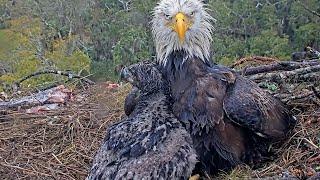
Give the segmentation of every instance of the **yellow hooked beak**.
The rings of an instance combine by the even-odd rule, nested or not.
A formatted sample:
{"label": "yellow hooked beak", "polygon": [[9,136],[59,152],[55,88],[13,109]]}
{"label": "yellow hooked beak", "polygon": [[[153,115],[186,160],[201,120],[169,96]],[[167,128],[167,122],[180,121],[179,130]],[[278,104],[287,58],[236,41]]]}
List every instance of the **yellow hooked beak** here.
{"label": "yellow hooked beak", "polygon": [[186,33],[190,26],[188,18],[182,13],[180,12],[177,14],[176,15],[173,20],[176,21],[173,24],[173,30],[177,33],[180,40],[182,42],[184,41]]}

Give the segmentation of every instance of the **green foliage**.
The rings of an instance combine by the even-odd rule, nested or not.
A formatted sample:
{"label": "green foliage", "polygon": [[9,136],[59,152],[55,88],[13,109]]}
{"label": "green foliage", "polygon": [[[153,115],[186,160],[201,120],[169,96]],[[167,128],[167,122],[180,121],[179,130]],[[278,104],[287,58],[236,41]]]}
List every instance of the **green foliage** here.
{"label": "green foliage", "polygon": [[316,46],[320,47],[320,24],[313,23],[309,23],[309,24],[302,25],[302,26],[296,29],[295,34],[295,41],[294,39],[295,46],[298,50],[299,46],[296,45],[299,45],[303,47],[306,46]]}
{"label": "green foliage", "polygon": [[67,49],[67,45],[68,41],[72,40],[72,37],[68,37],[70,38],[66,40],[57,40],[53,42],[53,51],[51,52],[47,52],[45,57],[49,59],[53,62],[56,69],[66,71],[79,72],[82,70],[90,71],[90,65],[91,61],[89,57],[83,52],[77,49],[78,50],[73,51],[71,55],[67,55],[66,53]]}
{"label": "green foliage", "polygon": [[[0,30],[0,62],[2,66],[9,67],[10,73],[0,77],[0,83],[9,83],[29,73],[46,68],[52,68],[62,70],[70,70],[77,72],[84,70],[94,74],[94,79],[109,80],[117,80],[118,76],[115,72],[118,67],[139,61],[153,58],[155,52],[150,29],[151,11],[158,1],[154,0],[117,1],[113,0],[72,0],[68,1],[50,0],[38,1],[34,0],[16,1],[0,0],[0,28],[5,28]],[[319,0],[296,1],[292,0],[275,0],[271,1],[263,0],[256,1],[246,0],[229,1],[223,0],[209,0],[208,6],[213,17],[217,20],[214,25],[216,29],[213,38],[214,61],[228,65],[233,63],[238,58],[254,55],[270,56],[285,60],[290,58],[292,52],[301,50],[306,46],[311,46],[320,50],[320,17],[311,12],[320,13]],[[42,76],[26,82],[25,86],[32,85],[50,80],[57,80],[56,76]]]}
{"label": "green foliage", "polygon": [[301,50],[306,46],[311,46],[317,49],[320,49],[320,17],[316,16],[304,8],[303,5],[318,13],[320,12],[319,4],[319,0],[309,0],[301,2],[300,1],[284,0],[267,1],[263,0],[259,1],[253,1],[243,0],[235,1],[213,0],[209,2],[209,8],[213,9],[212,15],[217,19],[213,45],[217,62],[225,64],[229,64],[240,57],[253,55],[270,56],[276,57],[284,60],[289,59],[292,52]]}
{"label": "green foliage", "polygon": [[93,51],[89,52],[93,60],[92,67],[92,71],[97,79],[103,79],[116,80],[117,76],[114,71],[117,66],[131,64],[143,60],[150,59],[154,53],[153,44],[149,27],[150,13],[156,2],[155,0],[151,0],[147,1],[143,0],[132,1],[127,8],[117,1],[107,0],[103,0],[99,1],[103,6],[96,7],[93,11],[93,18],[91,32]]}
{"label": "green foliage", "polygon": [[274,92],[280,88],[276,85],[278,84],[264,82],[261,84],[260,83],[260,87],[265,88],[263,89],[267,89]]}
{"label": "green foliage", "polygon": [[[36,18],[31,20],[26,17],[22,17],[10,21],[10,28],[2,30],[0,30],[0,65],[6,64],[10,67],[10,71],[7,75],[0,76],[0,92],[6,86],[11,84],[15,81],[37,71],[48,68],[44,63],[43,59],[39,59],[37,56],[37,43],[34,43],[34,39],[39,38],[40,32],[40,25]],[[88,56],[78,49],[74,50],[69,56],[66,52],[68,42],[74,38],[70,37],[65,39],[59,39],[52,42],[53,46],[52,51],[46,51],[43,58],[49,60],[52,64],[50,68],[61,70],[70,70],[74,72],[78,72],[84,69],[89,71],[90,67],[90,59]],[[23,83],[23,87],[34,87],[40,84],[63,79],[61,76],[44,75],[38,77],[29,79]]]}
{"label": "green foliage", "polygon": [[150,36],[145,30],[140,27],[135,28],[131,27],[130,29],[125,29],[118,31],[121,36],[117,43],[114,47],[112,54],[113,54],[113,60],[114,64],[127,64],[132,63],[140,61],[138,60],[150,59],[151,55],[149,48],[152,47],[152,44],[148,42]]}
{"label": "green foliage", "polygon": [[108,81],[112,80],[114,81],[119,80],[119,76],[114,70],[115,66],[113,63],[109,63],[104,61],[92,61],[91,64],[91,71],[93,74],[92,78],[97,81]]}
{"label": "green foliage", "polygon": [[284,36],[285,37],[279,37],[276,32],[268,30],[264,30],[266,31],[263,31],[258,35],[253,38],[250,39],[250,54],[254,55],[257,54],[265,56],[273,57],[277,57],[281,59],[287,59],[291,58],[289,56],[292,51],[292,50],[289,46],[289,44],[288,37]]}
{"label": "green foliage", "polygon": [[0,0],[0,29],[6,28],[5,27],[5,20],[6,20],[8,15],[7,12],[7,3],[10,1],[6,0]]}

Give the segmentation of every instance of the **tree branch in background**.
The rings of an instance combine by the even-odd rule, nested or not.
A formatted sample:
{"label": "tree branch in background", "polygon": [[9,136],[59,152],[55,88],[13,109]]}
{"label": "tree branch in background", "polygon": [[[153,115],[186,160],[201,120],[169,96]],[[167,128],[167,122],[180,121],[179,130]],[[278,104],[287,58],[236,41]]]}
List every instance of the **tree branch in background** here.
{"label": "tree branch in background", "polygon": [[306,10],[316,16],[320,17],[320,14],[315,11],[312,10],[305,5],[299,1],[299,4]]}
{"label": "tree branch in background", "polygon": [[74,79],[79,79],[91,85],[95,84],[94,82],[87,78],[82,76],[77,75],[71,72],[67,72],[52,70],[43,70],[45,71],[41,71],[33,73],[19,80],[14,83],[17,88],[19,88],[21,83],[33,77],[46,74],[55,74],[59,75],[66,76],[70,79],[76,78]]}
{"label": "tree branch in background", "polygon": [[120,2],[122,4],[123,8],[125,11],[129,11],[130,9],[130,3],[133,1],[131,0],[126,1],[120,0],[117,1]]}

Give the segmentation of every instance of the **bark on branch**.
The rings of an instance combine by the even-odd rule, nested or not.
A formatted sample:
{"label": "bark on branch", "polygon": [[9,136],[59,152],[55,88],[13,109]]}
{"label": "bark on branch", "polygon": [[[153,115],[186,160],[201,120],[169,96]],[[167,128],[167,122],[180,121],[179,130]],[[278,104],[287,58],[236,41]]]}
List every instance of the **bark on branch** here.
{"label": "bark on branch", "polygon": [[277,72],[264,74],[259,74],[251,76],[250,75],[250,79],[255,80],[263,79],[267,80],[276,79],[286,79],[290,77],[291,76],[300,75],[304,75],[309,73],[320,72],[320,64],[318,65],[307,67],[301,68],[290,71]]}
{"label": "bark on branch", "polygon": [[246,76],[249,76],[261,73],[266,73],[274,71],[290,71],[301,68],[313,66],[320,65],[320,60],[312,60],[308,61],[301,62],[287,61],[282,61],[274,63],[267,65],[261,65],[261,66],[245,68],[242,74]]}
{"label": "bark on branch", "polygon": [[275,62],[270,64],[253,67],[247,67],[242,70],[237,72],[241,73],[249,78],[259,84],[260,87],[265,89],[273,95],[291,107],[302,112],[310,107],[314,108],[320,106],[320,91],[319,93],[320,85],[320,60],[319,59],[315,60],[306,60],[301,62],[289,61],[285,61]]}

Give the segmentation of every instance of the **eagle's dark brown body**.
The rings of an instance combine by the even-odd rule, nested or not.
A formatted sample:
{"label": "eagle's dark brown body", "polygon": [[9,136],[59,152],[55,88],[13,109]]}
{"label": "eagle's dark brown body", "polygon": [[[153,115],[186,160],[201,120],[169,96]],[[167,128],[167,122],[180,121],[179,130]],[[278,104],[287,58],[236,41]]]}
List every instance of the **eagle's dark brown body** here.
{"label": "eagle's dark brown body", "polygon": [[216,65],[211,65],[195,58],[189,58],[182,52],[173,52],[169,58],[167,64],[163,67],[163,71],[170,84],[172,95],[174,100],[173,111],[177,118],[189,127],[194,142],[194,146],[198,154],[203,165],[209,173],[213,173],[219,169],[225,169],[250,160],[257,160],[255,156],[265,151],[267,147],[268,143],[280,140],[285,137],[295,124],[295,120],[283,104],[260,88],[254,83],[237,74],[228,68]]}

